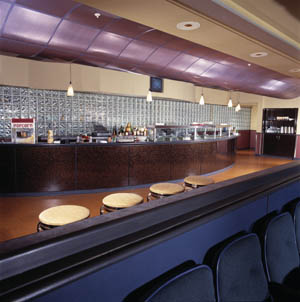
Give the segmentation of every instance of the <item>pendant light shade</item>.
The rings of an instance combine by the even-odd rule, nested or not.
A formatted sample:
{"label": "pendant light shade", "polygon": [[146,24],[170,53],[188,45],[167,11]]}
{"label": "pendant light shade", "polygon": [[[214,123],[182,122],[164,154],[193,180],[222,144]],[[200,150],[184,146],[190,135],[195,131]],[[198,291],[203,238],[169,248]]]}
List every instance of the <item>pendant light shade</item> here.
{"label": "pendant light shade", "polygon": [[152,93],[149,89],[147,96],[147,102],[152,102]]}
{"label": "pendant light shade", "polygon": [[205,102],[203,94],[203,88],[202,86],[202,91],[201,96],[199,102],[200,105],[205,105]]}
{"label": "pendant light shade", "polygon": [[67,96],[74,96],[74,90],[72,84],[72,80],[71,82],[72,78],[71,69],[71,63],[70,65],[70,81],[67,91]]}
{"label": "pendant light shade", "polygon": [[241,110],[240,101],[239,103],[240,95],[239,93],[238,95],[238,103],[235,109],[236,113],[237,112]]}
{"label": "pendant light shade", "polygon": [[67,90],[67,96],[74,96],[74,92],[71,81],[70,82],[70,83]]}

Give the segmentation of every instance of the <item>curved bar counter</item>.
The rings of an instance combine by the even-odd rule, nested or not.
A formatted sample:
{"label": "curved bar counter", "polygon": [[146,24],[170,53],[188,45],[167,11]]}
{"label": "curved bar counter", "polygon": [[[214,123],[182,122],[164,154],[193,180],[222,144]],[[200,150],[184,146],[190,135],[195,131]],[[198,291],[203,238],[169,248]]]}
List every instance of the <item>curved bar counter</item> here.
{"label": "curved bar counter", "polygon": [[100,144],[92,143],[58,145],[54,144],[41,144],[29,145],[4,143],[0,145],[0,193],[52,192],[76,190],[86,190],[107,188],[139,185],[171,180],[181,179],[189,175],[204,174],[219,170],[229,166],[234,163],[235,155],[236,135],[212,140],[171,142],[118,143]]}

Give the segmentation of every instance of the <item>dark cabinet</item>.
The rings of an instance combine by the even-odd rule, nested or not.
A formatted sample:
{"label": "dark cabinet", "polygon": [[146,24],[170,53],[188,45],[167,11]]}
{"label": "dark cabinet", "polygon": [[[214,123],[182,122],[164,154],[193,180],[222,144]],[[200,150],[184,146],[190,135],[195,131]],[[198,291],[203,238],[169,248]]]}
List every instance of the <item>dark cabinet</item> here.
{"label": "dark cabinet", "polygon": [[263,153],[267,155],[283,156],[288,157],[294,157],[296,137],[296,124],[298,112],[297,108],[274,108],[270,109],[264,109],[263,116],[263,128],[264,138]]}
{"label": "dark cabinet", "polygon": [[264,154],[269,155],[281,156],[290,157],[294,157],[295,144],[295,140],[296,136],[291,134],[285,134],[269,133],[265,133],[264,136]]}

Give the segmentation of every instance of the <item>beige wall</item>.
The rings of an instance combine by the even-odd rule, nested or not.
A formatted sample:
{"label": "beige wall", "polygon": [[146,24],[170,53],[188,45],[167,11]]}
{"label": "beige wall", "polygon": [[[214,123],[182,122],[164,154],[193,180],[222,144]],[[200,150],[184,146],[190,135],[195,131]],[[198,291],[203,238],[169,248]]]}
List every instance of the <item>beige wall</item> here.
{"label": "beige wall", "polygon": [[[4,56],[0,56],[0,85],[10,85],[21,86],[40,89],[47,89],[66,90],[69,82],[69,73],[70,65],[62,63],[53,63],[36,61]],[[72,64],[72,81],[75,92],[80,91],[101,92],[106,93],[127,95],[146,96],[149,88],[149,78],[148,76],[93,67],[75,64]],[[190,83],[164,79],[164,93],[153,93],[153,96],[183,100],[194,102],[198,102],[201,95],[201,87],[197,87]],[[227,105],[229,93],[222,90],[204,88],[203,91],[206,103],[213,104]],[[260,100],[257,96],[244,93],[232,93],[234,105],[237,105],[237,98],[239,97],[242,106],[251,106]]]}
{"label": "beige wall", "polygon": [[[0,56],[0,85],[7,85],[20,86],[41,89],[47,89],[66,90],[69,83],[69,74],[70,64],[42,62],[11,57]],[[148,76],[130,73],[103,69],[75,64],[72,64],[72,83],[75,91],[101,92],[106,93],[127,95],[146,96],[150,85],[150,81]],[[195,88],[193,84],[165,79],[164,82],[164,93],[153,93],[153,96],[191,101],[195,101]]]}
{"label": "beige wall", "polygon": [[[32,88],[47,89],[66,90],[69,82],[69,64],[42,62],[4,56],[0,56],[0,85],[24,86]],[[72,81],[75,92],[80,91],[100,92],[114,94],[146,96],[149,88],[149,77],[132,73],[109,70],[75,64],[72,64]],[[239,101],[242,106],[252,107],[251,118],[251,130],[262,131],[262,116],[263,108],[300,108],[300,98],[289,100],[283,100],[245,93],[233,92],[232,97],[234,107]],[[164,93],[153,93],[153,96],[183,100],[194,102],[198,102],[202,92],[202,88],[189,83],[164,79]],[[207,88],[203,88],[203,92],[206,103],[212,104],[227,105],[229,94],[227,91]],[[300,134],[300,128],[299,126],[296,133]],[[297,124],[300,125],[300,113]]]}

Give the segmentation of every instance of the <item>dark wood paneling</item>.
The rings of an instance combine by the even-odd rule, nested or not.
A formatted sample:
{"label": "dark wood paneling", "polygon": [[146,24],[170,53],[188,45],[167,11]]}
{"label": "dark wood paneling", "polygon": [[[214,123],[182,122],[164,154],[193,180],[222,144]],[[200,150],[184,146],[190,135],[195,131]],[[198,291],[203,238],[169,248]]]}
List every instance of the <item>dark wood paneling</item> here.
{"label": "dark wood paneling", "polygon": [[15,192],[15,147],[13,146],[6,146],[2,145],[0,149],[0,169],[1,173],[0,174],[0,192],[2,193]]}
{"label": "dark wood paneling", "polygon": [[237,139],[237,148],[238,150],[243,149],[249,149],[250,147],[250,130],[240,130],[239,133],[239,135]]}
{"label": "dark wood paneling", "polygon": [[217,142],[205,142],[200,145],[200,154],[201,170],[201,174],[205,174],[217,170],[218,164],[216,163],[217,157]]}
{"label": "dark wood paneling", "polygon": [[256,131],[254,130],[250,130],[250,147],[251,149],[255,149],[256,141]]}
{"label": "dark wood paneling", "polygon": [[150,145],[130,146],[129,161],[129,185],[134,185],[166,181],[171,178],[170,172],[171,162],[171,144],[163,144],[161,145]]}
{"label": "dark wood paneling", "polygon": [[84,145],[53,146],[47,145],[41,146],[3,145],[0,149],[0,189],[2,193],[42,192],[76,190],[83,190],[118,187],[152,183],[184,178],[189,175],[206,174],[226,167],[233,163],[234,159],[236,138],[223,141],[175,144],[163,144],[123,145],[119,144],[109,145],[94,145],[90,144]]}
{"label": "dark wood paneling", "polygon": [[200,162],[200,144],[185,144],[179,145],[172,145],[170,157],[172,162],[171,167],[171,179],[180,179],[190,175],[196,175],[201,173]]}
{"label": "dark wood paneling", "polygon": [[54,191],[75,190],[75,148],[59,146],[60,147],[30,147],[16,146],[16,166],[17,188],[17,192],[39,192]]}
{"label": "dark wood paneling", "polygon": [[90,189],[116,187],[128,186],[128,157],[129,147],[120,145],[110,146],[92,146],[90,145],[86,146],[82,145],[77,147],[77,189]]}

